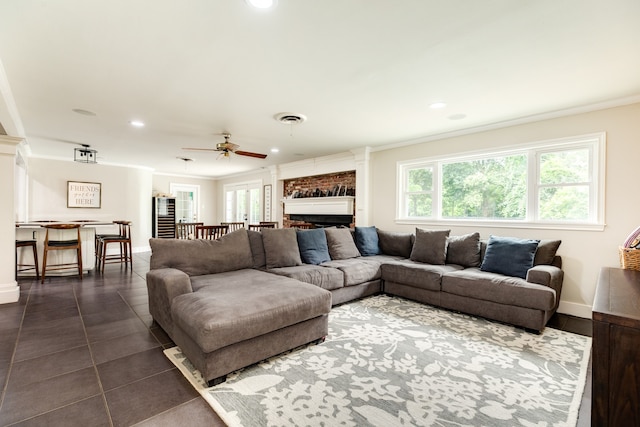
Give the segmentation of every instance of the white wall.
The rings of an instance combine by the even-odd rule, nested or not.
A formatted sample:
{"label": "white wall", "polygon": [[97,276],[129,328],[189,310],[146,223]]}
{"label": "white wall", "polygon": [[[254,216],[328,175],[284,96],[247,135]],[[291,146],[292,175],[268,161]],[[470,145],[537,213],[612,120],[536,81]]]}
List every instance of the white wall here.
{"label": "white wall", "polygon": [[199,203],[200,221],[209,225],[218,224],[220,220],[217,214],[219,205],[222,200],[218,201],[218,194],[216,180],[212,179],[205,179],[190,177],[184,177],[172,175],[153,174],[153,195],[160,193],[170,194],[170,183],[181,184],[196,185],[200,186],[200,196]]}
{"label": "white wall", "polygon": [[[80,220],[98,220],[102,221],[125,220],[132,221],[132,245],[135,252],[149,249],[148,240],[151,235],[152,172],[148,169],[113,166],[98,164],[84,164],[68,161],[37,158],[31,157],[29,161],[28,168],[29,179],[28,220],[59,220],[63,221]],[[67,181],[97,182],[102,184],[101,208],[67,208]]]}
{"label": "white wall", "polygon": [[606,266],[619,267],[618,247],[630,232],[640,224],[640,200],[636,195],[634,178],[640,159],[640,104],[625,106],[472,134],[371,153],[371,223],[382,229],[402,231],[413,231],[415,226],[395,224],[396,165],[398,161],[485,149],[605,131],[607,135],[605,231],[581,231],[472,227],[449,227],[453,236],[478,230],[485,239],[491,234],[506,236],[563,240],[558,253],[562,256],[565,275],[560,311],[589,318],[600,267]]}

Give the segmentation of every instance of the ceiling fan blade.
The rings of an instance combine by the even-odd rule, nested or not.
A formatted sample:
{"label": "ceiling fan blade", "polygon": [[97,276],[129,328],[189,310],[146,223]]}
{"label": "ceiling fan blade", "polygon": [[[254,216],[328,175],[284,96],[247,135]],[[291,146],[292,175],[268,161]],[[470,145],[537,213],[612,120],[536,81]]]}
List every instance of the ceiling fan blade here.
{"label": "ceiling fan blade", "polygon": [[184,147],[181,149],[191,151],[218,151],[217,149],[205,148],[188,148]]}
{"label": "ceiling fan blade", "polygon": [[244,156],[257,158],[264,159],[268,156],[265,154],[255,153],[246,151],[238,150],[237,150],[233,152],[235,153],[235,154]]}

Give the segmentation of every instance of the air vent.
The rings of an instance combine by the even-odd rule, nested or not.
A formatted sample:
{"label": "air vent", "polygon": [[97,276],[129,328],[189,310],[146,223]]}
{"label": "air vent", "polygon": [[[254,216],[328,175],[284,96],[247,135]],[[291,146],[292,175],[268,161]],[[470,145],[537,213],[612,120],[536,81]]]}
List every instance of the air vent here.
{"label": "air vent", "polygon": [[292,113],[280,113],[275,116],[276,120],[284,124],[292,125],[295,124],[299,124],[305,121],[306,121],[306,117],[304,115]]}

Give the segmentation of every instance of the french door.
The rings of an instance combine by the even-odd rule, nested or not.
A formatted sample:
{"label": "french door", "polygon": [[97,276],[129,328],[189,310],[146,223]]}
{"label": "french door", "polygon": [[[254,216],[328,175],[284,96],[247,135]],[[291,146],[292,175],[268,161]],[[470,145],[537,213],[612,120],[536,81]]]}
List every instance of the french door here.
{"label": "french door", "polygon": [[244,222],[245,226],[258,223],[261,219],[261,181],[256,181],[247,183],[224,185],[225,201],[224,205],[225,213],[225,222]]}
{"label": "french door", "polygon": [[176,198],[176,222],[198,222],[199,216],[199,202],[198,204],[200,185],[194,185],[170,183],[170,191]]}

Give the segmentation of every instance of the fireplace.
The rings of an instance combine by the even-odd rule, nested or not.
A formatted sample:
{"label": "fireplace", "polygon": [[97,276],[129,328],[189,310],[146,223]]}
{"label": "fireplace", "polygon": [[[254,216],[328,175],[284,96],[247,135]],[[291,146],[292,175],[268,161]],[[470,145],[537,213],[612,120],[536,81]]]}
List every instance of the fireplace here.
{"label": "fireplace", "polygon": [[305,223],[312,224],[317,228],[321,227],[338,226],[349,227],[355,222],[354,217],[354,209],[355,197],[351,196],[336,196],[332,197],[289,198],[283,200],[284,206],[284,227],[292,227],[299,223]]}
{"label": "fireplace", "polygon": [[353,221],[353,215],[336,215],[314,214],[290,214],[289,219],[292,223],[296,223],[300,222],[313,224],[317,228],[336,226],[337,227],[350,227]]}

